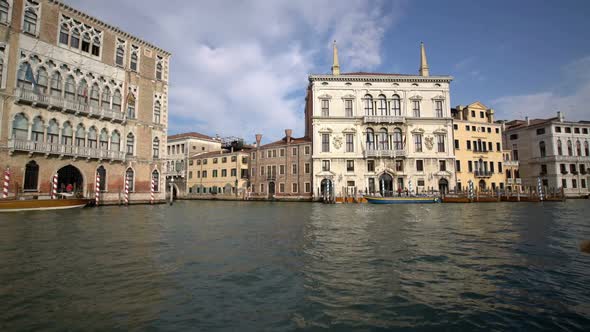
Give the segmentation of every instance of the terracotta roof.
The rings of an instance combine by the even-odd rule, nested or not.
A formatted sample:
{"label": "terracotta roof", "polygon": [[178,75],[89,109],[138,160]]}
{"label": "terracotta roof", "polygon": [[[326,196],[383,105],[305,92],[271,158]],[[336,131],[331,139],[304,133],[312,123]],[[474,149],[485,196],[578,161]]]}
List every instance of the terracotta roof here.
{"label": "terracotta roof", "polygon": [[194,132],[189,132],[185,133],[182,133],[168,136],[167,140],[172,140],[182,138],[193,138],[209,140],[215,140],[215,138],[199,133],[195,132]]}
{"label": "terracotta roof", "polygon": [[[263,149],[271,147],[287,145],[286,137],[285,137],[280,140],[266,144],[260,146],[260,149]],[[296,144],[311,143],[311,141],[308,137],[294,138],[292,136],[290,145],[291,144]]]}
{"label": "terracotta roof", "polygon": [[[523,127],[527,127],[527,122],[524,120],[514,120],[506,123],[506,127],[508,131],[509,130],[520,128]],[[533,126],[551,122],[559,119],[556,117],[548,119],[533,119],[529,120],[529,126]]]}

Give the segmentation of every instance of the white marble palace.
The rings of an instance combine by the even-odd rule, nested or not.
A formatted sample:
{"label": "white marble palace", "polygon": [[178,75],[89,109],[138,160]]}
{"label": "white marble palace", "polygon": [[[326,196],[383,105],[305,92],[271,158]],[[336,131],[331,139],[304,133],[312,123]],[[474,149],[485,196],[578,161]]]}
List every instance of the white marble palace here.
{"label": "white marble palace", "polygon": [[450,106],[450,88],[451,76],[430,76],[424,45],[422,43],[419,75],[356,72],[352,73],[341,73],[338,58],[338,50],[334,42],[332,73],[325,75],[310,75],[306,101],[306,135],[313,139],[313,175],[314,197],[318,198],[328,193],[334,197],[366,193],[379,193],[383,195],[397,194],[400,189],[419,193],[432,190],[446,192],[455,186],[455,160],[453,150],[453,127]]}

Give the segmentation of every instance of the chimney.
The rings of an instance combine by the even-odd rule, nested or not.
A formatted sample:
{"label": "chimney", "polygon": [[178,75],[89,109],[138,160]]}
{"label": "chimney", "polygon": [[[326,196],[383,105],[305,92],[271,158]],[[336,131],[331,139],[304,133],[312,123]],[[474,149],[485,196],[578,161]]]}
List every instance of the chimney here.
{"label": "chimney", "polygon": [[291,142],[292,130],[290,129],[285,129],[286,142],[289,143]]}
{"label": "chimney", "polygon": [[564,114],[563,112],[559,111],[557,112],[557,116],[559,120],[559,122],[564,122],[565,119]]}
{"label": "chimney", "polygon": [[260,146],[262,135],[263,134],[257,134],[255,135],[256,139],[256,147],[259,148]]}
{"label": "chimney", "polygon": [[530,120],[528,116],[525,117],[526,125],[529,126],[530,126]]}

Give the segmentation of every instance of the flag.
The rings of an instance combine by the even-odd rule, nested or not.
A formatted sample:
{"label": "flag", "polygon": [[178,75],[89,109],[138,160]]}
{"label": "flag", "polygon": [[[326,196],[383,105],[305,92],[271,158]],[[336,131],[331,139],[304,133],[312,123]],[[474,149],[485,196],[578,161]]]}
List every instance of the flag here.
{"label": "flag", "polygon": [[26,63],[25,80],[26,81],[31,82],[33,89],[36,89],[37,83],[37,82],[35,79],[31,65],[28,63]]}

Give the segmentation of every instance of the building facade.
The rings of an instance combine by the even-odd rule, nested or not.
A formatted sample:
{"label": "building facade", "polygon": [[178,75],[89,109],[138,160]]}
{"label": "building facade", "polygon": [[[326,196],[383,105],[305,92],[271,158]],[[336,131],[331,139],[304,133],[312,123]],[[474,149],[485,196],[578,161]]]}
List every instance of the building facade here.
{"label": "building facade", "polygon": [[512,159],[513,155],[512,150],[504,149],[503,154],[503,166],[505,173],[505,188],[509,191],[522,191],[522,179],[520,178],[519,161]]}
{"label": "building facade", "polygon": [[414,192],[437,191],[448,192],[455,184],[455,162],[452,143],[453,128],[450,107],[450,76],[430,76],[424,46],[421,44],[421,60],[419,75],[372,73],[340,73],[337,49],[334,44],[334,57],[331,75],[310,75],[306,104],[306,135],[312,138],[313,179],[314,197],[357,195],[369,192],[390,195],[399,190],[410,189]]}
{"label": "building facade", "polygon": [[207,197],[213,195],[219,195],[232,196],[238,198],[243,198],[247,195],[250,148],[246,148],[235,151],[227,150],[222,150],[195,155],[189,158],[188,175],[187,182],[189,189],[188,195],[192,197],[197,196],[202,196]]}
{"label": "building facade", "polygon": [[126,179],[130,180],[130,201],[146,201],[150,198],[151,179],[155,179],[156,199],[163,199],[162,159],[166,143],[168,92],[168,66],[170,53],[55,0],[13,0],[1,2],[0,11],[0,66],[1,70],[0,137],[0,165],[9,167],[11,175],[10,195],[47,197],[50,192],[50,180],[54,174],[58,175],[60,192],[71,184],[78,196],[93,197],[96,173],[101,175],[100,188],[102,201],[120,201]]}
{"label": "building facade", "polygon": [[556,117],[548,119],[530,119],[510,121],[505,123],[506,129],[504,135],[504,142],[512,151],[512,159],[519,162],[519,172],[524,186],[536,187],[539,177],[544,187],[550,190],[563,190],[566,196],[573,197],[585,196],[589,194],[588,185],[590,178],[590,122],[580,122],[566,121],[564,113],[558,112]]}
{"label": "building facade", "polygon": [[453,117],[454,150],[456,161],[457,190],[466,190],[470,181],[480,190],[495,190],[504,188],[506,179],[503,167],[502,126],[494,121],[494,110],[488,108],[478,101],[467,106],[457,106],[451,110]]}
{"label": "building facade", "polygon": [[192,156],[209,152],[221,150],[221,143],[220,139],[194,132],[189,132],[168,136],[166,150],[167,154],[165,172],[167,189],[168,191],[171,185],[176,195],[183,196],[189,193],[189,186],[187,186],[187,179],[188,175],[187,170],[189,164],[194,163],[190,158]]}
{"label": "building facade", "polygon": [[260,199],[295,200],[312,200],[312,145],[311,140],[305,137],[297,138],[292,137],[292,130],[286,129],[284,138],[278,141],[264,145],[259,145],[263,135],[256,135],[256,148],[251,151],[250,158],[250,197]]}

